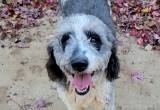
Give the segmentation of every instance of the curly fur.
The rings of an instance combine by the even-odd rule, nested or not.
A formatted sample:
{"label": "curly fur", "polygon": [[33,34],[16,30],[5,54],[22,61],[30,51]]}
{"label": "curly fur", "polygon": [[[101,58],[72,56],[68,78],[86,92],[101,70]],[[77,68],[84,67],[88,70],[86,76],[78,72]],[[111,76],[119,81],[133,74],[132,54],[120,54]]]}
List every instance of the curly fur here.
{"label": "curly fur", "polygon": [[[118,57],[116,55],[116,47],[115,28],[111,19],[110,13],[110,9],[106,3],[106,0],[100,0],[98,1],[104,5],[104,7],[100,9],[100,4],[95,0],[77,0],[79,1],[73,0],[62,0],[61,2],[63,9],[62,11],[63,15],[62,19],[59,20],[57,29],[54,38],[50,44],[49,43],[48,49],[49,59],[46,66],[50,79],[57,82],[58,86],[57,87],[57,91],[60,97],[67,106],[68,110],[82,110],[88,107],[92,107],[95,110],[115,110],[114,97],[114,80],[118,78],[119,68],[120,68],[119,63]],[[73,69],[70,62],[74,59],[80,59],[87,58],[88,63],[88,67],[84,71],[84,73],[93,73],[92,80],[93,84],[90,88],[89,93],[83,96],[77,95],[74,88],[70,83],[73,78],[72,74],[77,72]],[[86,34],[87,31],[96,33],[101,41],[100,49],[95,48],[90,42]],[[64,46],[62,43],[62,39],[65,34],[69,34],[70,38]],[[93,9],[87,8],[82,8],[78,6],[83,6],[90,7],[97,6]],[[103,13],[96,14],[99,10],[106,9]],[[77,8],[76,10],[72,10],[76,6]],[[92,13],[95,12],[95,14]]]}

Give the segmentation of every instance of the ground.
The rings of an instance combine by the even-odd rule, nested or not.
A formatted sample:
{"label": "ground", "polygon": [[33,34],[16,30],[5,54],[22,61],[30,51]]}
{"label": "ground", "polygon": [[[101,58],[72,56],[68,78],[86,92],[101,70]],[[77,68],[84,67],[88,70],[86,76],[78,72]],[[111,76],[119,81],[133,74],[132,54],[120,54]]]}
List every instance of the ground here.
{"label": "ground", "polygon": [[[41,25],[38,27],[22,29],[21,35],[33,39],[30,43],[30,48],[18,48],[14,46],[10,48],[6,47],[4,48],[0,48],[0,106],[1,110],[39,110],[37,106],[37,100],[45,101],[47,107],[43,107],[41,110],[66,110],[66,108],[62,101],[58,98],[55,89],[52,85],[52,83],[48,78],[45,66],[48,56],[46,50],[47,45],[50,40],[50,35],[54,32],[56,24],[54,22],[56,18],[51,19],[46,17],[41,20]],[[159,94],[160,90],[160,66],[159,68],[160,62],[160,51],[147,51],[142,48],[138,47],[132,38],[125,38],[121,37],[122,43],[119,47],[118,52],[118,56],[120,60],[121,65],[121,69],[119,77],[116,81],[116,87],[117,85],[116,94],[116,104],[117,110],[160,110],[160,98]],[[136,80],[131,79],[131,74],[136,71],[141,75],[142,79]]]}

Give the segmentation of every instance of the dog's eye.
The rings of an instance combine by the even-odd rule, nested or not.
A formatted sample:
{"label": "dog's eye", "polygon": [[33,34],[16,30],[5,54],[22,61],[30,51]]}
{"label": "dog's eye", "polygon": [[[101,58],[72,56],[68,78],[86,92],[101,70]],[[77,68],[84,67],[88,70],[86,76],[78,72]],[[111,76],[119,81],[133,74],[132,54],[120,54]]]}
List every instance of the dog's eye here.
{"label": "dog's eye", "polygon": [[70,34],[68,33],[67,33],[63,35],[61,39],[61,42],[63,50],[64,50],[67,44],[67,42],[70,38]]}
{"label": "dog's eye", "polygon": [[97,47],[95,48],[99,51],[102,43],[99,35],[95,33],[91,32],[88,32],[86,33],[89,40],[91,44],[95,47]]}

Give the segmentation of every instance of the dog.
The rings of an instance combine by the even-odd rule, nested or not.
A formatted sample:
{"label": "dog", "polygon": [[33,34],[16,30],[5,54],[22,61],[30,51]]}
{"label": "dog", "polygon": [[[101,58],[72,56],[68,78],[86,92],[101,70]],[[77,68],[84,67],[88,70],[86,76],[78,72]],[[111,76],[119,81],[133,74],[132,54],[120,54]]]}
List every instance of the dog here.
{"label": "dog", "polygon": [[48,50],[49,58],[46,66],[48,73],[50,79],[58,84],[57,91],[59,96],[66,105],[69,110],[84,110],[88,108],[95,110],[115,110],[115,79],[117,79],[120,67],[118,58],[116,54],[117,49],[116,42],[116,29],[112,20],[111,14],[110,1],[104,0],[61,0],[60,3],[62,11],[62,15],[58,23],[56,31],[53,38],[51,42],[48,46]]}

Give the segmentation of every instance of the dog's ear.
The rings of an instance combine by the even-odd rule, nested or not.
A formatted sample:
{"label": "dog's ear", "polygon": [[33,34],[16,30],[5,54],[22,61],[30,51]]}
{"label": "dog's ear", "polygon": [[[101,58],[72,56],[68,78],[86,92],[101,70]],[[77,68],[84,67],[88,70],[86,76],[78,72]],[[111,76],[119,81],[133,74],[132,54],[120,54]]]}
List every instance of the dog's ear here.
{"label": "dog's ear", "polygon": [[120,68],[119,60],[117,56],[116,55],[116,50],[117,52],[116,47],[113,47],[111,51],[112,51],[112,53],[109,61],[108,66],[106,70],[107,76],[106,76],[108,80],[112,81],[113,80],[118,78],[118,75]]}
{"label": "dog's ear", "polygon": [[52,46],[50,44],[47,49],[49,57],[48,61],[46,65],[47,70],[49,78],[53,81],[57,80],[55,81],[65,80],[66,78],[64,74],[60,68],[57,64],[55,60],[54,52],[52,51],[54,51]]}

